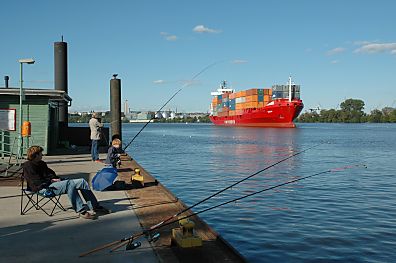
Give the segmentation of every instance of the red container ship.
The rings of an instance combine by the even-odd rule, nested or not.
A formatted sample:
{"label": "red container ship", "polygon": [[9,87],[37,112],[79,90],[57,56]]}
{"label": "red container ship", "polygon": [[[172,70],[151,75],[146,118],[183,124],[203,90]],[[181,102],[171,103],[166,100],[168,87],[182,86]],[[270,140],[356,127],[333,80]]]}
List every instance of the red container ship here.
{"label": "red container ship", "polygon": [[298,117],[304,106],[300,96],[300,86],[294,84],[289,77],[288,85],[273,85],[272,88],[256,89],[252,89],[236,92],[232,89],[227,87],[226,81],[222,82],[220,88],[215,92],[210,93],[213,97],[210,109],[210,119],[215,125],[230,126],[274,127],[291,128],[295,127],[293,120]]}

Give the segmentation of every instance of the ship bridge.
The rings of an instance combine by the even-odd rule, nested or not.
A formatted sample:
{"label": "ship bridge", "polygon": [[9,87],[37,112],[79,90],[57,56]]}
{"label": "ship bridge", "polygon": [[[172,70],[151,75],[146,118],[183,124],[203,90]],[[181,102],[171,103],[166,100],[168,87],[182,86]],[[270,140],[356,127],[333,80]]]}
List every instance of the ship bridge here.
{"label": "ship bridge", "polygon": [[216,96],[221,95],[225,93],[233,93],[234,91],[234,89],[228,88],[227,85],[227,81],[225,80],[221,82],[220,87],[220,88],[216,90],[218,91],[211,92],[211,93],[212,96]]}

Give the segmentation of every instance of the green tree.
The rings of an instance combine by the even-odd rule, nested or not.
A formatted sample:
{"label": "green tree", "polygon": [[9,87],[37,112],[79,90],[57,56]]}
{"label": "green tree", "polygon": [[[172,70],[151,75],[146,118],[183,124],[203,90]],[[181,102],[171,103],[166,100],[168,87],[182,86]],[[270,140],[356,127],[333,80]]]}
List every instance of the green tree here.
{"label": "green tree", "polygon": [[370,114],[367,118],[368,122],[374,123],[378,123],[382,122],[383,116],[383,115],[382,111],[381,111],[377,109],[373,110],[372,110]]}
{"label": "green tree", "polygon": [[394,123],[396,123],[396,109],[392,109],[394,110],[389,110],[388,114],[387,114],[389,122]]}
{"label": "green tree", "polygon": [[301,114],[299,118],[298,117],[297,122],[301,122],[312,123],[319,122],[320,116],[315,112],[306,112],[302,114]]}
{"label": "green tree", "polygon": [[340,112],[334,109],[329,109],[331,110],[321,110],[320,112],[320,116],[319,118],[320,122],[328,122],[333,123],[341,121],[339,120]]}
{"label": "green tree", "polygon": [[340,118],[342,122],[345,122],[358,123],[363,121],[365,114],[363,110],[365,105],[363,101],[358,99],[348,99],[346,100],[340,104],[341,110]]}

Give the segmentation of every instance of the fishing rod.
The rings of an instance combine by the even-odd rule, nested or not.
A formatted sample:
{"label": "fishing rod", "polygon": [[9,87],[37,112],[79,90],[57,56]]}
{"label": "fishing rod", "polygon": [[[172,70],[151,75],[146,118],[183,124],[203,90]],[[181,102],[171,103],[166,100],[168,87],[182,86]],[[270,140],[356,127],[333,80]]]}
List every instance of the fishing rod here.
{"label": "fishing rod", "polygon": [[183,84],[181,88],[174,93],[163,105],[159,110],[157,110],[153,117],[151,117],[149,121],[148,120],[145,124],[139,131],[132,139],[124,148],[124,152],[136,138],[155,117],[172,99],[184,88],[189,85],[192,81],[207,70],[211,67],[223,61],[218,61],[208,65],[201,70],[197,73],[187,82]]}
{"label": "fishing rod", "polygon": [[171,216],[163,221],[153,226],[149,229],[151,231],[157,228],[161,225],[170,220],[193,208],[210,199],[231,188],[255,176],[291,158],[303,153],[324,143],[324,142],[317,144],[303,150],[299,152],[293,154],[262,169],[238,181],[220,190],[196,203],[172,216]]}
{"label": "fishing rod", "polygon": [[[295,179],[273,186],[265,188],[261,190],[250,193],[242,196],[219,204],[188,215],[182,217],[172,221],[165,223],[157,228],[161,228],[172,224],[184,219],[186,219],[197,215],[220,207],[249,197],[287,185],[323,174],[337,172],[349,169],[360,167],[367,168],[366,164],[355,164],[352,165],[331,169],[316,173],[308,176],[302,177]],[[80,255],[82,257],[106,248],[113,247],[112,252],[123,246],[127,243],[130,247],[130,250],[140,246],[140,242],[136,243],[131,243],[132,241],[145,235],[149,235],[149,242],[157,241],[155,240],[158,239],[159,235],[158,233],[152,236],[146,232],[142,232],[110,243],[90,251]]]}
{"label": "fishing rod", "polygon": [[[202,210],[182,217],[172,221],[163,224],[156,229],[170,225],[184,219],[186,219],[205,212],[215,209],[228,204],[233,203],[238,201],[258,194],[264,192],[290,184],[323,174],[342,171],[348,169],[360,167],[367,168],[366,164],[356,164],[352,165],[330,169],[307,176],[295,179],[273,186],[257,191],[245,195],[219,204]],[[133,241],[133,239],[128,240],[126,237],[126,239],[109,251],[113,252],[123,246],[128,242]]]}
{"label": "fishing rod", "polygon": [[335,168],[316,173],[308,176],[302,177],[295,179],[273,186],[257,191],[245,195],[219,204],[202,210],[191,214],[166,223],[160,226],[160,227],[164,227],[166,226],[187,218],[206,212],[212,210],[230,203],[236,202],[254,195],[264,192],[277,188],[290,184],[323,174],[343,171],[349,169],[357,168],[360,167],[367,168],[367,165],[363,164],[355,164],[346,166],[343,167]]}
{"label": "fishing rod", "polygon": [[98,128],[100,129],[100,133],[104,139],[107,147],[108,145],[109,147],[109,143],[103,130],[102,127]]}
{"label": "fishing rod", "polygon": [[297,152],[268,166],[228,186],[220,190],[196,203],[171,216],[157,224],[152,226],[148,229],[141,232],[133,235],[127,238],[124,238],[117,241],[112,242],[103,246],[92,250],[79,256],[82,257],[98,251],[106,248],[111,247],[141,236],[148,235],[152,231],[161,227],[167,222],[202,203],[210,199],[231,188],[257,175],[258,174],[263,172],[289,159],[321,145],[326,142],[321,142],[305,149],[299,152]]}
{"label": "fishing rod", "polygon": [[[164,224],[157,228],[161,228],[172,224],[184,219],[186,219],[208,211],[215,209],[228,204],[233,203],[238,201],[258,194],[264,192],[277,188],[303,180],[316,176],[323,174],[342,171],[348,169],[350,169],[362,166],[362,167],[367,168],[367,166],[363,164],[357,164],[331,169],[320,172],[307,176],[291,180],[280,184],[263,189],[228,201],[219,204],[202,210],[182,217]],[[125,240],[113,248],[110,252],[113,252],[127,243],[131,243],[132,238],[129,240],[125,239]],[[131,245],[137,246],[137,244],[135,243]]]}

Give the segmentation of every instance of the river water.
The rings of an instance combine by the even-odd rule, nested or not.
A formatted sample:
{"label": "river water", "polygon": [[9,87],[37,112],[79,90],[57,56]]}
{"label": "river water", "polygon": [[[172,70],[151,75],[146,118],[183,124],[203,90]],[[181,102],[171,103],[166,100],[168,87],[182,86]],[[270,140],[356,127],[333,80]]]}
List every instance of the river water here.
{"label": "river water", "polygon": [[[192,205],[217,191],[286,157],[315,145],[319,145],[253,177],[194,209],[198,211],[225,201],[294,179],[332,169],[358,164],[367,164],[367,169],[360,167],[323,174],[250,197],[201,214],[202,218],[231,244],[250,262],[393,262],[396,258],[396,124],[298,124],[297,129],[243,128],[232,128],[218,127],[211,124],[149,124],[127,150],[141,165],[188,205]],[[123,124],[123,142],[127,144],[143,124]]]}

